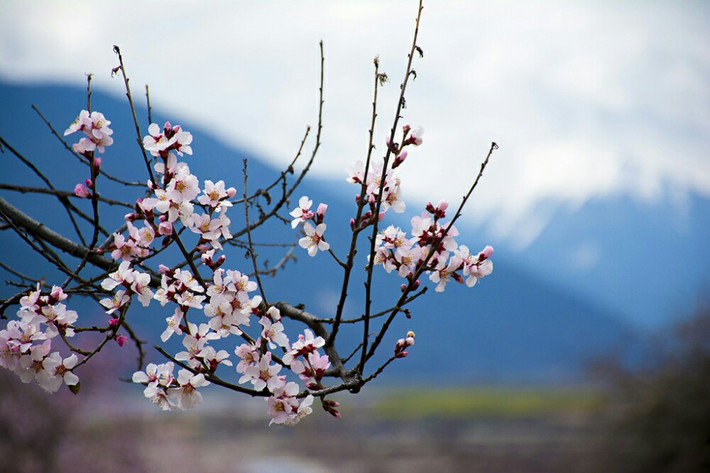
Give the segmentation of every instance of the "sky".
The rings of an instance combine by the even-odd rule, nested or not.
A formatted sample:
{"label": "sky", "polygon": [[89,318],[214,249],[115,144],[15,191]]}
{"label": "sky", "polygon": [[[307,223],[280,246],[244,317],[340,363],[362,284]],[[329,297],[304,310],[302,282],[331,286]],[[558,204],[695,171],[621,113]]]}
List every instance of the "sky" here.
{"label": "sky", "polygon": [[[465,193],[492,141],[500,145],[469,210],[469,218],[486,223],[496,232],[530,242],[545,223],[536,212],[539,203],[552,201],[575,207],[593,198],[627,194],[646,200],[679,198],[691,191],[710,197],[710,2],[534,1],[479,1],[426,0],[418,43],[425,57],[415,60],[416,80],[410,83],[403,123],[424,127],[424,145],[412,151],[400,172],[405,200],[457,200]],[[325,103],[323,141],[314,173],[343,180],[346,168],[365,158],[371,110],[374,56],[391,80],[381,89],[375,138],[381,152],[392,121],[416,17],[416,1],[250,1],[126,0],[119,2],[3,0],[0,4],[0,77],[11,81],[55,81],[85,86],[85,73],[95,73],[93,87],[122,95],[122,81],[109,75],[117,61],[111,46],[120,45],[135,94],[141,96],[144,83],[150,86],[152,105],[175,119],[197,124],[226,142],[255,151],[275,165],[284,165],[293,157],[307,125],[316,125],[320,55],[318,41],[325,43]]]}

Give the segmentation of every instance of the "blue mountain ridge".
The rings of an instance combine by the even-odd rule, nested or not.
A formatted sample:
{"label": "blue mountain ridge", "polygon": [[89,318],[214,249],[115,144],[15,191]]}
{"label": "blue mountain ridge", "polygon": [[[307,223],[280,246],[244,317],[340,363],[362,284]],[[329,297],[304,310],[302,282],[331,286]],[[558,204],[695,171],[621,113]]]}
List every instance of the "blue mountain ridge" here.
{"label": "blue mountain ridge", "polygon": [[535,271],[539,278],[556,284],[587,299],[594,300],[618,313],[635,326],[647,331],[657,330],[693,313],[698,307],[708,303],[710,278],[710,199],[692,191],[681,193],[668,186],[655,200],[641,199],[627,194],[589,200],[578,208],[558,206],[548,224],[537,238],[525,250],[516,252],[515,259]]}
{"label": "blue mountain ridge", "polygon": [[[467,384],[472,382],[559,383],[583,381],[588,361],[640,342],[640,335],[614,311],[592,298],[586,298],[527,272],[528,263],[518,254],[496,247],[494,273],[472,288],[450,283],[444,294],[434,293],[432,284],[428,293],[411,304],[412,318],[397,317],[382,346],[382,358],[390,355],[396,341],[411,329],[418,335],[409,357],[392,364],[380,382]],[[34,103],[61,133],[86,104],[85,89],[55,85],[23,85],[0,83],[0,135],[49,174],[57,188],[70,190],[85,177],[85,171],[51,134],[29,105]],[[341,270],[326,253],[312,259],[302,249],[296,248],[297,263],[289,262],[276,277],[263,279],[269,301],[285,300],[294,304],[303,303],[309,311],[326,318],[333,315],[342,282]],[[276,177],[279,171],[271,168],[251,153],[225,146],[195,125],[170,116],[172,123],[178,123],[194,135],[194,156],[186,158],[192,170],[200,179],[222,179],[242,192],[242,158],[249,158],[249,182],[252,190]],[[113,124],[115,143],[104,155],[104,170],[130,180],[146,175],[127,103],[94,90],[92,108],[102,111]],[[350,237],[349,219],[354,207],[352,199],[333,192],[334,182],[307,178],[292,199],[291,208],[302,194],[329,204],[327,237],[337,254],[343,254]],[[48,281],[63,281],[62,277],[8,232],[0,232],[0,261],[33,275],[45,275]],[[58,232],[72,233],[66,218],[50,197],[2,190],[0,195]],[[142,336],[155,342],[172,310],[154,304],[143,310],[135,303],[130,319]],[[377,270],[373,292],[374,312],[386,308],[399,297],[399,277]],[[2,158],[2,181],[41,187],[41,182],[5,149]],[[348,290],[347,317],[362,314],[365,249],[361,246],[359,260]],[[298,234],[286,224],[275,222],[256,235],[259,242],[293,242]],[[361,328],[345,326],[339,346],[344,355],[356,347],[362,337]],[[238,249],[227,249],[227,267],[250,272],[250,263]],[[483,234],[465,232],[457,241],[476,249],[483,241]],[[112,207],[102,218],[104,222],[119,222],[126,210]],[[125,195],[125,189],[102,182],[103,195]],[[260,257],[276,261],[282,253],[267,247],[259,249]],[[391,220],[407,230],[409,217],[418,211],[412,210]],[[138,115],[144,131],[147,127],[145,108],[139,106]],[[84,309],[101,318],[100,309],[93,305]],[[161,123],[166,119],[154,110],[154,121]],[[371,330],[377,330],[379,323],[374,319]],[[6,272],[0,271],[2,279],[10,279]],[[0,287],[2,295],[13,289]],[[371,361],[370,369],[374,369],[378,360]],[[135,197],[143,193],[136,187]]]}

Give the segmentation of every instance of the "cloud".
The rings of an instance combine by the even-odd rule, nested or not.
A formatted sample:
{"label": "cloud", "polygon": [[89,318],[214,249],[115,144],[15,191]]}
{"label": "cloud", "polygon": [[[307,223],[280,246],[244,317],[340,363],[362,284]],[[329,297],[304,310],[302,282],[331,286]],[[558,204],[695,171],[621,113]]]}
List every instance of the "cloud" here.
{"label": "cloud", "polygon": [[[409,200],[421,195],[457,200],[466,190],[492,140],[501,145],[476,195],[471,218],[490,221],[503,233],[545,226],[534,210],[538,202],[554,199],[573,204],[620,190],[645,199],[658,198],[668,181],[675,187],[710,195],[710,35],[703,19],[708,17],[710,6],[703,3],[535,2],[470,2],[441,0],[426,2],[420,40],[425,56],[414,65],[418,74],[409,91],[405,122],[425,126],[425,145],[413,151],[402,170],[403,186]],[[318,40],[325,40],[326,66],[324,139],[315,173],[342,178],[346,167],[366,153],[372,94],[372,59],[377,53],[392,81],[382,89],[376,138],[380,151],[393,114],[415,14],[414,1],[209,2],[122,1],[111,4],[83,1],[43,2],[8,1],[0,5],[0,74],[16,80],[60,80],[83,84],[85,72],[97,72],[96,85],[120,94],[120,82],[108,78],[108,71],[116,64],[110,47],[120,44],[135,88],[149,82],[154,105],[212,130],[223,140],[258,151],[279,166],[292,159],[307,124],[315,125],[319,65]]]}

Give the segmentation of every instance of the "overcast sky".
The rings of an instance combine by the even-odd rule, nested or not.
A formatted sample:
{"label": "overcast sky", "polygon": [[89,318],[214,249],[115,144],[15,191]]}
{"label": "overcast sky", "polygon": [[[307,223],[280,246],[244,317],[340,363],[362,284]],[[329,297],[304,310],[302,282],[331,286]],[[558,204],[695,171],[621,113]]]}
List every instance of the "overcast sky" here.
{"label": "overcast sky", "polygon": [[[689,189],[710,196],[710,2],[564,2],[428,0],[425,5],[419,42],[425,57],[415,62],[417,77],[408,93],[404,122],[425,127],[425,145],[413,151],[401,173],[405,196],[457,200],[467,188],[492,140],[501,145],[474,202],[474,217],[492,222],[501,232],[514,228],[522,241],[533,236],[541,223],[534,211],[536,203],[548,198],[576,206],[593,197],[625,192],[643,199],[681,198]],[[371,106],[373,56],[380,55],[382,68],[391,79],[382,92],[376,139],[382,144],[391,121],[414,24],[416,1],[187,1],[125,0],[118,2],[33,0],[0,2],[0,76],[16,81],[55,80],[85,86],[85,72],[95,73],[94,86],[121,94],[121,84],[108,73],[117,63],[111,45],[120,45],[134,88],[149,83],[154,106],[210,130],[225,141],[250,148],[278,165],[291,160],[307,124],[315,125],[319,63],[318,40],[324,40],[326,55],[326,101],[323,146],[315,172],[341,179],[345,168],[365,155]]]}

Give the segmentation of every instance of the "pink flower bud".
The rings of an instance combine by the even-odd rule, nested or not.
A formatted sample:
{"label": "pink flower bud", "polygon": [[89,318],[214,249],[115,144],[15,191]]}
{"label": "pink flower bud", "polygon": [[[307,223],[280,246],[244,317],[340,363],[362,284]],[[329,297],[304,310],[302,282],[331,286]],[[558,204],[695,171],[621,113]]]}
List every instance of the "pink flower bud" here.
{"label": "pink flower bud", "polygon": [[87,178],[86,180],[85,178],[85,183],[86,187],[91,188],[93,188],[93,184],[94,185],[92,180]]}
{"label": "pink flower bud", "polygon": [[396,157],[392,165],[392,169],[396,168],[404,162],[408,154],[406,150],[404,150],[398,155]]}
{"label": "pink flower bud", "polygon": [[119,335],[116,337],[116,341],[121,348],[129,338],[123,335]]}
{"label": "pink flower bud", "polygon": [[119,319],[117,318],[113,318],[109,320],[109,326],[112,327],[116,327],[119,323]]}
{"label": "pink flower bud", "polygon": [[88,198],[90,197],[90,193],[88,189],[83,185],[81,184],[77,184],[74,189],[74,193],[77,197],[84,198]]}
{"label": "pink flower bud", "polygon": [[100,157],[94,157],[93,161],[93,165],[94,169],[98,172],[98,171],[101,167],[102,163],[102,158]]}
{"label": "pink flower bud", "polygon": [[158,233],[163,236],[172,235],[173,231],[173,226],[171,222],[167,221],[164,221],[159,224],[158,229]]}
{"label": "pink flower bud", "polygon": [[67,298],[68,297],[60,286],[53,286],[49,298],[49,304],[52,305]]}
{"label": "pink flower bud", "polygon": [[338,403],[340,402],[323,399],[322,401],[322,405],[324,409],[325,410],[334,417],[341,418],[341,414],[340,413],[336,408],[341,404]]}
{"label": "pink flower bud", "polygon": [[237,191],[236,190],[234,187],[231,187],[227,189],[226,192],[228,198],[231,198],[235,196]]}
{"label": "pink flower bud", "polygon": [[328,205],[323,203],[320,203],[317,209],[316,214],[316,223],[322,223],[326,212],[328,207]]}
{"label": "pink flower bud", "polygon": [[494,251],[493,247],[489,245],[488,245],[478,254],[479,262],[487,259],[491,256]]}

